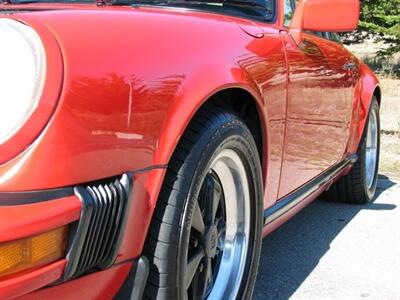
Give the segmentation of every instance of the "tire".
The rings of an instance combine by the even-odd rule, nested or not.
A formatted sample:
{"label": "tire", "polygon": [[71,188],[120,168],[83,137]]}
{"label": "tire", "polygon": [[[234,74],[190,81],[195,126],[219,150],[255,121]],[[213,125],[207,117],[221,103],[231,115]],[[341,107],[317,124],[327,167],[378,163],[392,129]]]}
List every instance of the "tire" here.
{"label": "tire", "polygon": [[[325,198],[330,201],[358,204],[365,204],[370,202],[374,199],[377,183],[379,165],[380,147],[380,120],[379,105],[377,99],[373,96],[368,118],[358,152],[358,160],[354,165],[351,171],[332,186],[325,194]],[[369,154],[367,150],[373,143],[373,131],[376,135],[376,151]],[[375,164],[368,165],[367,161],[371,162],[371,157],[375,160]]]}
{"label": "tire", "polygon": [[[257,272],[261,245],[263,204],[262,176],[259,156],[252,134],[243,122],[233,113],[224,111],[214,106],[208,106],[197,113],[182,137],[170,161],[146,240],[144,253],[151,265],[149,277],[145,292],[145,299],[235,299],[251,299]],[[236,239],[231,238],[236,233]],[[235,221],[234,214],[238,215]]]}

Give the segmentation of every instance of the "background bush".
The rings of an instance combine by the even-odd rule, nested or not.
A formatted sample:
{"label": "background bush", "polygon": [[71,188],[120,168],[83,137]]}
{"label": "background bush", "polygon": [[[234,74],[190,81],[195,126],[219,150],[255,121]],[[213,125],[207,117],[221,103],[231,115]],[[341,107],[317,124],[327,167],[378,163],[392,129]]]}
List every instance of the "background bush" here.
{"label": "background bush", "polygon": [[354,32],[343,36],[343,40],[345,44],[363,43],[365,39],[374,39],[375,42],[384,42],[385,46],[384,48],[378,51],[378,56],[383,57],[392,56],[400,51],[400,0],[362,0],[361,3],[362,8],[361,12],[359,28]]}

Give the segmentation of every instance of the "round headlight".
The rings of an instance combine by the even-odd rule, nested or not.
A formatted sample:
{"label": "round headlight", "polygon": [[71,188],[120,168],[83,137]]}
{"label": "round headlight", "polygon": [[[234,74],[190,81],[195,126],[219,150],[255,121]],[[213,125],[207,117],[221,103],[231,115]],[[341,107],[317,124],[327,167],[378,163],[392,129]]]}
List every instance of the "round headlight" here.
{"label": "round headlight", "polygon": [[37,33],[31,28],[17,21],[9,19],[0,19],[0,40],[1,44],[0,49],[0,144],[4,142],[20,129],[29,118],[34,111],[38,104],[42,94],[46,72],[46,59],[43,45]]}

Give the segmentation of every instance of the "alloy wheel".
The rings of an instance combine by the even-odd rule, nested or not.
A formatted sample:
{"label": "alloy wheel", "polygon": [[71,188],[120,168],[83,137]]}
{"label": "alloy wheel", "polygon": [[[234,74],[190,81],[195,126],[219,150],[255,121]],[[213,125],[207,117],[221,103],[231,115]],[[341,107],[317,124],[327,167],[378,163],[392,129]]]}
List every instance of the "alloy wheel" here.
{"label": "alloy wheel", "polygon": [[376,112],[375,110],[371,110],[368,123],[367,134],[366,146],[365,161],[365,176],[368,189],[371,189],[373,186],[377,165],[378,141],[378,124]]}
{"label": "alloy wheel", "polygon": [[195,203],[192,219],[186,267],[186,286],[189,299],[234,299],[238,293],[241,280],[243,276],[246,263],[247,249],[249,244],[250,220],[250,197],[248,177],[243,163],[239,155],[233,150],[225,149],[215,158],[203,182],[198,199]]}

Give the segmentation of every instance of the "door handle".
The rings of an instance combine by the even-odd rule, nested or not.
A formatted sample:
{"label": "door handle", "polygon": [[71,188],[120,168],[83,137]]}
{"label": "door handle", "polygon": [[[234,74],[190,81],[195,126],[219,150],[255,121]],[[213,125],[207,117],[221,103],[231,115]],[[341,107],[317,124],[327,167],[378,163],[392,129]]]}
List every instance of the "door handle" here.
{"label": "door handle", "polygon": [[347,70],[351,70],[356,68],[356,64],[352,62],[347,62],[349,63],[345,63],[343,66],[343,69]]}

